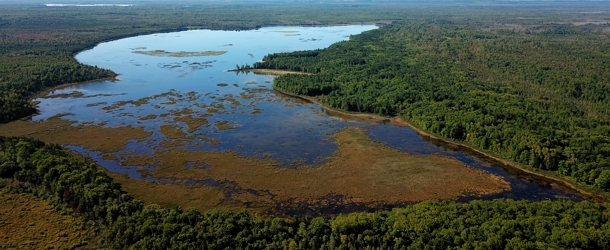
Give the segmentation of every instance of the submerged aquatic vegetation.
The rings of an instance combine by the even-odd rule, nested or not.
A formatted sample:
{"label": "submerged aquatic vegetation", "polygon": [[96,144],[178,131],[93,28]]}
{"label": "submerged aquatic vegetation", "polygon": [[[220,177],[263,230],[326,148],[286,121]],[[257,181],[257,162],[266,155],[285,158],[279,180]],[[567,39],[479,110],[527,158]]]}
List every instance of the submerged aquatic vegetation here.
{"label": "submerged aquatic vegetation", "polygon": [[[279,163],[273,159],[244,157],[233,151],[215,152],[192,151],[181,149],[158,150],[151,156],[132,155],[126,158],[121,164],[128,166],[158,165],[157,169],[140,171],[143,175],[163,179],[171,179],[179,183],[187,181],[210,180],[227,183],[217,188],[227,194],[226,200],[218,207],[244,205],[257,209],[276,210],[276,206],[293,207],[289,204],[315,204],[320,200],[339,195],[341,199],[326,200],[336,205],[359,204],[363,206],[379,206],[383,204],[404,204],[427,200],[453,200],[466,194],[473,195],[487,195],[502,192],[511,188],[509,184],[500,177],[483,171],[470,168],[463,163],[449,157],[437,155],[412,155],[389,148],[380,143],[371,141],[364,131],[356,128],[347,128],[332,136],[339,148],[337,152],[324,163],[318,166],[309,165],[296,168],[280,167]],[[136,194],[137,198],[146,200],[146,195],[139,197],[138,185],[124,185],[130,193]],[[204,160],[209,167],[202,169],[190,168],[189,163]],[[165,200],[181,205],[188,205],[170,197],[155,196],[156,201]],[[203,203],[196,207],[207,207]],[[191,201],[187,201],[189,205],[194,205]],[[187,191],[189,186],[182,186]],[[118,182],[130,181],[126,179]]]}
{"label": "submerged aquatic vegetation", "polygon": [[136,50],[131,52],[133,53],[147,55],[151,56],[174,57],[190,57],[211,56],[218,56],[227,53],[227,51],[214,51],[192,52],[183,51],[175,52],[170,52],[163,50],[151,50],[147,51],[143,50]]}

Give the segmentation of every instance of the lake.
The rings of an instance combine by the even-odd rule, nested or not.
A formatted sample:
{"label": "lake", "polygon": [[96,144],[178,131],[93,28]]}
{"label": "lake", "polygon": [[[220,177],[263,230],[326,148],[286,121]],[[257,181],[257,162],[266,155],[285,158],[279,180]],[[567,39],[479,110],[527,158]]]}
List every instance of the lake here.
{"label": "lake", "polygon": [[[32,118],[33,122],[44,122],[53,117],[72,122],[71,127],[136,128],[148,133],[140,138],[126,138],[127,144],[119,150],[96,150],[79,144],[77,139],[62,144],[74,151],[88,156],[112,172],[127,175],[133,180],[142,180],[173,185],[208,186],[221,191],[223,196],[217,204],[242,204],[246,207],[257,206],[278,206],[294,200],[290,195],[280,201],[274,187],[266,188],[220,175],[186,178],[178,172],[196,170],[200,173],[222,166],[212,164],[200,152],[236,153],[225,157],[247,158],[269,167],[294,171],[301,169],[314,169],[328,161],[339,149],[336,134],[348,127],[353,127],[365,132],[370,139],[385,147],[412,155],[451,160],[467,166],[463,167],[499,177],[510,185],[510,189],[486,194],[465,188],[457,198],[439,200],[456,200],[507,198],[535,200],[557,199],[584,200],[580,196],[560,188],[556,185],[494,164],[490,161],[474,154],[453,150],[442,143],[426,140],[410,128],[377,121],[372,122],[330,115],[320,106],[275,92],[272,87],[274,76],[246,73],[226,72],[240,65],[251,65],[270,53],[324,48],[358,34],[377,27],[370,25],[323,27],[270,27],[247,31],[224,31],[196,30],[139,36],[103,43],[76,56],[79,62],[113,70],[119,74],[118,80],[87,83],[56,90],[38,99],[40,113]],[[328,194],[332,201],[314,207],[330,213],[387,208],[411,203],[416,200],[381,200],[368,203],[359,198],[346,203],[340,201],[347,195],[339,190]],[[263,193],[268,193],[269,200],[252,205],[252,199],[239,200],[236,194],[247,194],[262,200]],[[289,214],[297,214],[308,209],[291,205]],[[185,162],[179,170],[171,162]],[[103,135],[114,140],[112,131]],[[358,191],[350,191],[350,196],[358,196]],[[238,167],[232,166],[231,171],[240,171]],[[259,172],[247,172],[253,176]]]}

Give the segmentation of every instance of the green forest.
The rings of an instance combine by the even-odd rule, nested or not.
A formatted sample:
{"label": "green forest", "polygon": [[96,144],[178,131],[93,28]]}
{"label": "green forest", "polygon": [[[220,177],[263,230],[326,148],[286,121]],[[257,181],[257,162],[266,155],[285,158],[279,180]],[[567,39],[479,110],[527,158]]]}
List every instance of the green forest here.
{"label": "green forest", "polygon": [[92,47],[101,42],[132,36],[161,32],[181,31],[191,29],[248,30],[270,25],[321,25],[387,21],[397,20],[409,11],[407,7],[388,8],[375,5],[364,8],[357,6],[334,4],[319,6],[287,6],[280,4],[252,5],[230,4],[217,4],[213,2],[192,7],[176,5],[143,5],[136,8],[115,7],[87,8],[3,5],[0,9],[0,108],[0,124],[31,115],[35,112],[35,108],[30,102],[30,98],[36,93],[61,84],[82,82],[99,79],[106,79],[115,77],[117,73],[78,63],[73,57],[78,52]]}
{"label": "green forest", "polygon": [[[585,18],[578,12],[597,11],[605,6],[523,6],[427,7],[396,4],[256,5],[226,3],[189,6],[144,5],[132,8],[52,8],[41,6],[0,6],[0,124],[26,117],[37,111],[30,100],[35,94],[58,85],[111,78],[117,74],[107,70],[80,64],[72,56],[101,42],[135,35],[203,28],[212,29],[244,30],[273,25],[320,25],[396,21],[322,50],[269,55],[252,67],[310,72],[314,75],[287,75],[276,78],[274,87],[287,92],[314,97],[330,107],[344,110],[402,117],[427,131],[483,149],[532,168],[549,171],[605,192],[610,191],[610,92],[609,73],[610,25],[597,23],[573,24]],[[146,206],[126,193],[94,161],[74,155],[60,146],[22,137],[0,137],[0,187],[18,193],[32,193],[47,200],[59,210],[92,222],[101,228],[102,241],[93,244],[99,248],[126,249],[464,249],[610,249],[610,205],[606,203],[559,201],[539,202],[504,200],[441,203],[425,202],[390,211],[345,214],[328,217],[296,217],[280,218],[217,210],[202,212],[190,208]],[[610,22],[603,13],[592,16]]]}
{"label": "green forest", "polygon": [[48,199],[52,204],[96,223],[103,229],[105,236],[101,245],[113,249],[385,249],[542,249],[610,249],[610,205],[590,202],[552,201],[537,202],[504,200],[484,201],[474,201],[467,203],[448,203],[426,202],[390,211],[371,213],[355,213],[326,218],[295,217],[289,218],[261,217],[243,212],[235,212],[215,210],[202,213],[194,209],[184,209],[177,207],[166,209],[144,205],[120,190],[120,186],[89,160],[76,158],[55,144],[46,144],[34,139],[0,137],[0,186],[14,192],[30,192]]}
{"label": "green forest", "polygon": [[478,20],[456,18],[401,22],[351,37],[349,41],[338,43],[324,50],[271,54],[252,67],[308,72],[314,75],[285,75],[275,79],[273,86],[286,92],[314,97],[324,104],[337,109],[401,117],[426,131],[492,152],[502,157],[536,169],[547,170],[603,191],[610,191],[610,81],[610,24],[590,24],[578,26],[554,23],[539,25],[521,24],[522,30],[493,29],[482,30]]}

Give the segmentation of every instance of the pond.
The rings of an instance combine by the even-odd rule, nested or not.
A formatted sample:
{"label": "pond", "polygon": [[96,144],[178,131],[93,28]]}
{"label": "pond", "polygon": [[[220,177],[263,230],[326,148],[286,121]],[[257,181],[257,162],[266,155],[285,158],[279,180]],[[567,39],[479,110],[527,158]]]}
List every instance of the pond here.
{"label": "pond", "polygon": [[[271,207],[289,214],[314,213],[331,213],[393,207],[433,198],[424,194],[411,199],[389,198],[368,199],[380,194],[364,194],[365,185],[380,186],[376,191],[401,196],[390,191],[398,188],[410,194],[421,192],[410,186],[400,186],[398,182],[416,182],[410,178],[381,180],[398,174],[385,174],[372,181],[366,166],[349,168],[342,166],[331,172],[324,172],[325,164],[357,164],[337,159],[363,147],[376,147],[398,157],[387,167],[400,172],[400,157],[419,157],[438,165],[438,159],[447,166],[466,165],[459,167],[480,175],[494,176],[507,186],[494,182],[500,189],[484,192],[466,185],[461,190],[458,182],[456,187],[444,186],[447,190],[456,188],[458,193],[447,196],[435,192],[439,200],[457,200],[506,198],[535,200],[556,199],[584,200],[581,196],[562,189],[557,185],[508,170],[474,154],[451,149],[442,143],[427,140],[408,127],[396,126],[382,120],[351,119],[347,116],[334,116],[318,105],[280,94],[272,89],[273,76],[226,71],[241,65],[251,65],[270,53],[324,48],[358,34],[377,27],[370,25],[323,27],[271,27],[248,31],[224,31],[196,30],[139,36],[100,44],[93,49],[81,52],[75,57],[79,62],[113,70],[119,74],[118,80],[87,83],[56,90],[38,99],[40,113],[32,118],[34,123],[59,119],[71,122],[70,126],[79,132],[91,127],[106,128],[94,138],[56,139],[72,150],[88,156],[112,172],[129,176],[122,184],[130,191],[128,181],[150,181],[160,185],[207,186],[222,193],[212,206],[220,207],[224,204],[248,207]],[[307,180],[291,191],[284,191],[282,181],[300,183],[300,179],[332,177],[338,170],[351,173],[318,185],[308,186],[316,180]],[[126,140],[125,144],[115,149],[102,150],[87,146],[86,140],[113,141]],[[355,130],[379,144],[369,144],[356,148],[351,143],[363,138]],[[112,132],[122,128],[139,129],[144,133],[129,139],[130,133]],[[384,168],[382,155],[369,163]],[[343,180],[349,191],[341,186],[329,188]],[[278,178],[265,178],[279,171],[283,174]],[[321,171],[310,175],[291,171]],[[309,195],[310,199],[298,199],[299,194]],[[212,172],[220,167],[227,172]],[[238,198],[247,194],[255,198]],[[282,176],[293,178],[287,181]]]}

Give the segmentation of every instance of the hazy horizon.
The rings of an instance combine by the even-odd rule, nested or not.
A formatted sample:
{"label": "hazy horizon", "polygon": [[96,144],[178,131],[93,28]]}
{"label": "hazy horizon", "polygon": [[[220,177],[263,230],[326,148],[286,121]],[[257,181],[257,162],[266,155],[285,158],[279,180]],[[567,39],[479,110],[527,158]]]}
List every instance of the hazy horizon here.
{"label": "hazy horizon", "polygon": [[460,5],[464,6],[485,4],[488,5],[497,5],[509,3],[517,5],[521,4],[532,5],[540,4],[547,5],[554,3],[560,3],[574,5],[593,5],[610,1],[610,0],[587,0],[583,1],[577,0],[502,0],[498,1],[492,0],[438,0],[434,1],[416,0],[256,0],[252,1],[230,0],[180,0],[176,1],[164,0],[24,0],[0,0],[0,5],[39,5],[43,6],[47,4],[116,4],[143,5],[153,4],[172,5],[182,5],[187,4],[191,5],[216,3],[221,4],[245,4],[249,5],[254,4],[351,4],[355,3],[362,4],[398,4],[435,5],[446,5],[451,6]]}

